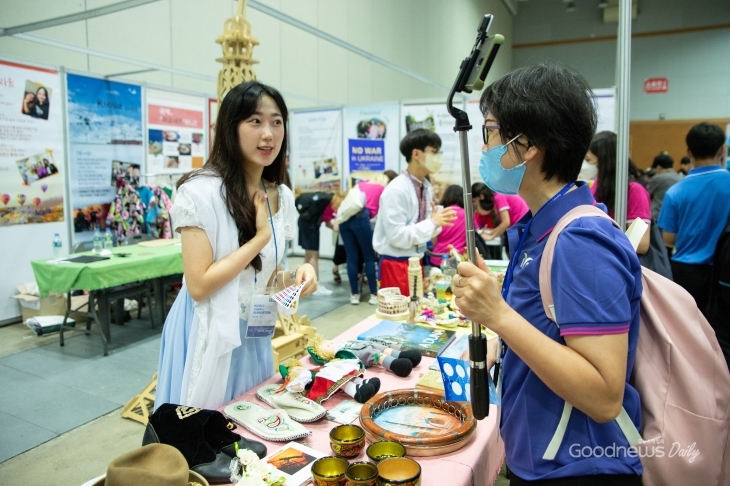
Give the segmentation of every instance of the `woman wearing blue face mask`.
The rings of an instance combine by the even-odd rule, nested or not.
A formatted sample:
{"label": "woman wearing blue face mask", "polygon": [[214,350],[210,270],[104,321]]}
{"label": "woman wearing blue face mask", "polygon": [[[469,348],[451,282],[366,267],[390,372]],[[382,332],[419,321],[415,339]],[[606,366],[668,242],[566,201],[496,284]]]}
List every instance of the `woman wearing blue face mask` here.
{"label": "woman wearing blue face mask", "polygon": [[[639,395],[627,381],[632,371],[639,330],[639,302],[642,290],[640,265],[636,254],[625,235],[604,218],[585,217],[572,222],[560,235],[554,252],[551,277],[555,322],[547,318],[541,299],[538,275],[546,240],[560,218],[577,206],[596,204],[586,183],[576,181],[596,126],[596,115],[586,80],[576,73],[556,65],[541,65],[512,71],[486,89],[481,97],[484,143],[479,173],[493,192],[521,195],[531,212],[507,231],[512,257],[502,290],[496,277],[482,264],[461,263],[453,288],[457,305],[466,316],[494,330],[503,340],[501,429],[513,486],[528,484],[573,485],[641,485],[642,464],[622,431],[641,426]],[[496,346],[489,342],[488,368],[496,359]]]}

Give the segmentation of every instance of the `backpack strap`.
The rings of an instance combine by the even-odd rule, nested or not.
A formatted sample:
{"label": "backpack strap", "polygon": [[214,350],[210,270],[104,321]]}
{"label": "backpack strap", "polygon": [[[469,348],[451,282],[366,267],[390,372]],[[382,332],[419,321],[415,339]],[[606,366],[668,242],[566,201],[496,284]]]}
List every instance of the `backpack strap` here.
{"label": "backpack strap", "polygon": [[[618,224],[604,212],[595,206],[587,205],[581,205],[571,210],[561,218],[553,229],[546,243],[542,256],[539,272],[539,285],[542,303],[547,317],[558,325],[555,312],[551,281],[551,271],[555,248],[559,234],[572,222],[582,217],[600,217],[611,220],[617,228]],[[565,402],[563,412],[557,428],[554,433],[543,456],[543,460],[554,460],[566,432],[573,407],[570,403]],[[641,438],[636,428],[623,407],[616,421],[629,443],[633,445],[639,442]]]}
{"label": "backpack strap", "polygon": [[577,219],[587,216],[598,217],[602,217],[610,220],[618,227],[616,222],[600,209],[595,206],[589,205],[582,205],[576,207],[567,213],[559,220],[549,236],[542,255],[539,271],[539,287],[544,310],[549,319],[559,325],[556,321],[552,291],[551,278],[551,274],[552,262],[557,241],[559,234],[571,223]]}

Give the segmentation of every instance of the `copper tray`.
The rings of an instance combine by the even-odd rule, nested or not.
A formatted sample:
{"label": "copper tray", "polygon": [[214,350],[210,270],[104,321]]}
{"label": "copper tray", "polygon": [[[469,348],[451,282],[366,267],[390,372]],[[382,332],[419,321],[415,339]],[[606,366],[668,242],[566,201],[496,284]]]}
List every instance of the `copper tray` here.
{"label": "copper tray", "polygon": [[380,393],[365,403],[360,412],[360,422],[369,441],[374,442],[385,440],[398,442],[406,448],[407,456],[435,456],[455,451],[467,445],[476,430],[477,424],[469,402],[446,402],[443,394],[417,389],[406,389]]}

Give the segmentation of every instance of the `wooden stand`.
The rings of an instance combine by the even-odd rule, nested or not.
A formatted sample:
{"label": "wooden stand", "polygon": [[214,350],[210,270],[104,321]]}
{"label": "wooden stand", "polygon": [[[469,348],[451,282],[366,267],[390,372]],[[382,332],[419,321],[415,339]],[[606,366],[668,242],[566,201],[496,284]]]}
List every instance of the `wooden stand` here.
{"label": "wooden stand", "polygon": [[223,52],[223,57],[215,60],[223,65],[218,77],[218,99],[220,103],[227,93],[234,87],[246,81],[256,80],[256,75],[252,66],[259,62],[252,59],[252,52],[254,47],[259,44],[258,40],[252,35],[250,23],[245,18],[247,0],[238,0],[236,15],[226,20],[224,24],[224,33],[215,40],[221,45]]}
{"label": "wooden stand", "polygon": [[126,404],[122,410],[122,417],[134,420],[139,422],[146,426],[148,422],[151,411],[154,405],[155,397],[154,393],[157,383],[157,373],[155,373],[152,380],[139,395],[137,395]]}
{"label": "wooden stand", "polygon": [[308,340],[315,334],[315,330],[306,316],[299,317],[296,313],[290,316],[284,316],[279,313],[279,319],[276,324],[275,334],[272,340],[272,345],[274,357],[274,366],[277,370],[280,363],[290,358],[301,358],[307,354],[306,348]]}

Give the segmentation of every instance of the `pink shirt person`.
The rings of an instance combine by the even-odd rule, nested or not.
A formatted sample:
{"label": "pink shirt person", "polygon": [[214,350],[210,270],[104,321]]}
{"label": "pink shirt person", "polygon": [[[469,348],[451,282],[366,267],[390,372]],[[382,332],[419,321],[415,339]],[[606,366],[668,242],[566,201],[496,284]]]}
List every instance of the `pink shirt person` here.
{"label": "pink shirt person", "polygon": [[443,226],[441,232],[437,237],[434,247],[433,252],[438,255],[430,257],[431,266],[440,266],[442,260],[441,256],[449,252],[448,248],[451,244],[461,255],[466,247],[466,229],[465,210],[456,204],[451,206],[456,212],[456,218],[453,222],[453,226]]}
{"label": "pink shirt person", "polygon": [[385,188],[383,185],[368,181],[362,181],[357,186],[360,191],[365,195],[365,201],[364,208],[370,211],[370,220],[376,217],[379,210],[380,202],[380,197]]}
{"label": "pink shirt person", "polygon": [[[650,224],[652,217],[651,212],[651,200],[648,192],[639,182],[630,181],[628,187],[626,223],[632,223],[636,218],[640,218]],[[595,197],[598,184],[593,184],[591,191],[594,197]],[[614,217],[613,211],[609,211],[609,216]]]}
{"label": "pink shirt person", "polygon": [[495,207],[499,213],[506,210],[509,212],[510,222],[510,226],[512,226],[520,220],[523,216],[529,212],[529,208],[520,195],[506,195],[498,193],[494,193],[494,201]]}

